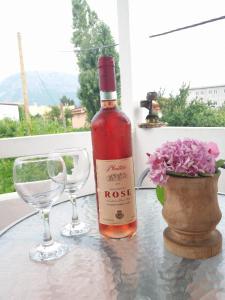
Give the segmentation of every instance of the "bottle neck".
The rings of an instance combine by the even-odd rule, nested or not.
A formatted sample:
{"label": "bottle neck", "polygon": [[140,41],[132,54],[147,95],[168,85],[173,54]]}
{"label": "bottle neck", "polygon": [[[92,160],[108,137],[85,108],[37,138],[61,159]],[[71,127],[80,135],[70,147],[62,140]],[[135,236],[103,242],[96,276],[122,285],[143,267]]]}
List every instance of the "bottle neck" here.
{"label": "bottle neck", "polygon": [[117,99],[117,95],[116,91],[101,91],[100,89],[100,99],[101,101],[108,100],[106,101],[110,100],[114,100]]}
{"label": "bottle neck", "polygon": [[116,102],[117,97],[116,88],[115,63],[113,57],[109,56],[100,56],[98,63],[99,77],[99,85],[100,95],[101,105],[101,109],[114,109],[116,108],[117,100]]}
{"label": "bottle neck", "polygon": [[104,109],[111,109],[116,108],[117,104],[116,98],[117,100],[117,95],[116,91],[100,91],[101,108]]}
{"label": "bottle neck", "polygon": [[115,99],[111,100],[101,100],[101,108],[104,109],[113,109],[117,107],[117,100]]}

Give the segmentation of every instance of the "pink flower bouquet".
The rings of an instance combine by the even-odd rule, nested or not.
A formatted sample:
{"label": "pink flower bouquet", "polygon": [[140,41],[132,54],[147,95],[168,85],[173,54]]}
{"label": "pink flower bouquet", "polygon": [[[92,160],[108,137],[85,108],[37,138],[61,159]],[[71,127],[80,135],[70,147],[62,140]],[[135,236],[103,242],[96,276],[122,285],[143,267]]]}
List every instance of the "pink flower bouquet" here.
{"label": "pink flower bouquet", "polygon": [[179,140],[172,142],[166,142],[152,154],[148,154],[149,159],[148,163],[150,167],[150,179],[157,185],[162,186],[166,184],[169,175],[188,177],[211,176],[217,172],[219,167],[224,166],[225,160],[216,160],[219,155],[219,150],[217,145],[213,142],[204,142],[193,139],[185,139],[183,140]]}

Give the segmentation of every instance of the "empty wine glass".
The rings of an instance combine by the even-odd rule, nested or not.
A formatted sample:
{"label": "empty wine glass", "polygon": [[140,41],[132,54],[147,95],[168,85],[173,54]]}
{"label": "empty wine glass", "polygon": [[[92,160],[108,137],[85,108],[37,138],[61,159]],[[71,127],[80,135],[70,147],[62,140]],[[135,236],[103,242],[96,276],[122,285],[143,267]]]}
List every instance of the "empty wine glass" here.
{"label": "empty wine glass", "polygon": [[42,216],[44,224],[43,240],[41,244],[30,250],[30,259],[37,261],[46,261],[55,259],[60,257],[67,253],[68,249],[67,245],[53,241],[50,231],[49,222],[49,214],[52,204],[57,201],[65,188],[66,174],[64,162],[60,156],[55,154],[51,154],[47,155],[41,155],[22,157],[16,159],[14,163],[13,176],[14,184],[17,192],[24,201],[38,209]]}
{"label": "empty wine glass", "polygon": [[72,204],[72,218],[71,222],[63,227],[61,231],[62,235],[67,237],[79,235],[87,233],[90,229],[88,224],[80,221],[78,217],[76,202],[77,195],[77,191],[81,189],[86,182],[89,176],[90,169],[90,165],[88,153],[85,148],[69,148],[65,149],[60,149],[56,151],[63,159],[66,166],[67,179],[66,181],[65,192],[67,193]]}

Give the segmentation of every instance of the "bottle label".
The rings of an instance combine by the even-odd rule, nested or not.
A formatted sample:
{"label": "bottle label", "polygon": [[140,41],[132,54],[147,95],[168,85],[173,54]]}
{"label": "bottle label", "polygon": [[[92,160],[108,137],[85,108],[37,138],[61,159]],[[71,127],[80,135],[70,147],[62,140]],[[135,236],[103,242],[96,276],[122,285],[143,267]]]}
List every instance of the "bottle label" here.
{"label": "bottle label", "polygon": [[107,225],[121,225],[128,224],[136,220],[136,207],[135,196],[134,181],[133,162],[132,157],[128,158],[113,160],[96,160],[97,187],[99,210],[99,223]]}

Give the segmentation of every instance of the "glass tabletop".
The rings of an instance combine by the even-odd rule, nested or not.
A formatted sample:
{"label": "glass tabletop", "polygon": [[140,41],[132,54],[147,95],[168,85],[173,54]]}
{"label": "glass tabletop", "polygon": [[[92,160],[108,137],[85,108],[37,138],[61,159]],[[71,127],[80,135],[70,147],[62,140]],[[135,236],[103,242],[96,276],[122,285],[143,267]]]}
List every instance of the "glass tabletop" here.
{"label": "glass tabletop", "polygon": [[[29,250],[34,244],[39,242],[42,226],[39,215],[33,215],[14,226],[0,237],[0,299],[30,300],[67,299],[129,300],[156,300],[160,299],[173,300],[191,299],[196,300],[204,300],[225,299],[225,259],[223,253],[215,257],[205,260],[189,260],[174,256],[165,249],[163,243],[163,231],[166,226],[161,214],[161,207],[155,196],[155,190],[143,189],[137,191],[138,229],[137,235],[133,239],[113,240],[103,238],[98,231],[95,194],[78,199],[78,206],[80,217],[91,225],[91,231],[86,235],[74,238],[63,238],[59,232],[61,227],[70,219],[71,209],[69,202],[64,202],[54,207],[50,215],[51,228],[54,238],[69,243],[70,251],[64,258],[46,263],[35,263],[29,259]],[[219,202],[222,213],[225,214],[225,196],[219,195]],[[225,222],[223,218],[217,228],[225,236]]]}

